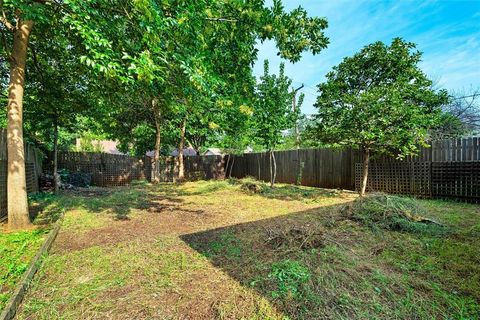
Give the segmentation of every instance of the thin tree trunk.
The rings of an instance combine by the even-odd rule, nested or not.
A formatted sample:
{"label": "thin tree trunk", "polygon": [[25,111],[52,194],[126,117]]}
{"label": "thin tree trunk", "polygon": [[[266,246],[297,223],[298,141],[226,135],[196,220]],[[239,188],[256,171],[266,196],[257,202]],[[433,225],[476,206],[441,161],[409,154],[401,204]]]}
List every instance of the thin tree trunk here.
{"label": "thin tree trunk", "polygon": [[273,174],[272,183],[272,187],[273,189],[276,179],[277,168],[275,155],[273,151],[272,151],[273,167]]}
{"label": "thin tree trunk", "polygon": [[297,170],[295,180],[295,184],[297,185],[301,185],[301,180],[302,168],[300,158],[299,145],[297,144],[296,152],[297,162]]}
{"label": "thin tree trunk", "polygon": [[273,167],[272,158],[273,152],[274,151],[270,150],[269,155],[270,155],[269,159],[270,175],[270,184],[273,189],[274,184],[273,181]]}
{"label": "thin tree trunk", "polygon": [[29,216],[26,184],[25,161],[23,135],[23,102],[25,75],[26,58],[28,46],[28,39],[33,26],[33,22],[19,20],[17,29],[14,31],[13,40],[13,45],[10,64],[10,79],[8,91],[8,103],[7,110],[8,114],[7,135],[7,152],[8,156],[7,165],[7,197],[8,225],[9,229],[19,229],[31,227]]}
{"label": "thin tree trunk", "polygon": [[231,168],[230,166],[229,178],[231,178],[233,168],[235,160],[235,156],[233,156],[232,161]]}
{"label": "thin tree trunk", "polygon": [[366,191],[368,175],[368,170],[370,153],[369,149],[365,148],[363,150],[363,166],[362,181],[360,193],[360,196],[364,196]]}
{"label": "thin tree trunk", "polygon": [[230,152],[227,157],[227,161],[225,169],[225,178],[229,177],[228,176],[229,165],[230,161],[230,156],[231,158]]}
{"label": "thin tree trunk", "polygon": [[54,126],[54,140],[53,153],[54,151],[53,160],[53,167],[54,187],[54,193],[58,195],[60,184],[60,178],[58,172],[58,124],[57,119],[55,119]]}
{"label": "thin tree trunk", "polygon": [[155,123],[156,133],[155,145],[153,162],[152,169],[152,183],[156,184],[160,182],[160,170],[159,165],[160,153],[161,139],[161,135],[160,116],[161,118],[160,110],[157,109],[158,105],[158,101],[155,97],[152,101],[152,106],[154,114],[154,119]]}
{"label": "thin tree trunk", "polygon": [[260,160],[260,155],[259,153],[257,157],[258,173],[258,180],[261,180],[261,175]]}
{"label": "thin tree trunk", "polygon": [[183,182],[184,178],[184,157],[183,153],[185,141],[186,122],[186,118],[184,118],[182,124],[180,141],[178,151],[178,161],[179,165],[178,180]]}

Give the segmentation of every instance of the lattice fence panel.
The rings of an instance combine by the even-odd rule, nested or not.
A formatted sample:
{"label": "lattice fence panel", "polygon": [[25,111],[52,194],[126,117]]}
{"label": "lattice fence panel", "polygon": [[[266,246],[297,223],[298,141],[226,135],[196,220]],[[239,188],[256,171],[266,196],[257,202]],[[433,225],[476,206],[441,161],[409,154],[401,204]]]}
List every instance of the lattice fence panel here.
{"label": "lattice fence panel", "polygon": [[[86,173],[90,175],[92,179],[92,184],[98,186],[121,186],[130,184],[134,180],[142,180],[147,178],[146,170],[149,167],[145,165],[145,158],[141,157],[133,157],[125,155],[116,155],[99,153],[58,152],[58,170],[65,169],[69,171]],[[53,155],[50,154],[45,168],[51,172],[53,167]]]}
{"label": "lattice fence panel", "polygon": [[[374,162],[370,163],[367,184],[367,192],[377,191],[395,194],[404,194],[422,196],[431,196],[430,183],[430,162],[407,162]],[[362,163],[355,163],[355,182],[356,190],[360,190],[362,175]]]}
{"label": "lattice fence panel", "polygon": [[475,202],[480,202],[480,161],[470,161],[468,162],[444,162],[432,163],[432,193],[437,197],[457,198]]}

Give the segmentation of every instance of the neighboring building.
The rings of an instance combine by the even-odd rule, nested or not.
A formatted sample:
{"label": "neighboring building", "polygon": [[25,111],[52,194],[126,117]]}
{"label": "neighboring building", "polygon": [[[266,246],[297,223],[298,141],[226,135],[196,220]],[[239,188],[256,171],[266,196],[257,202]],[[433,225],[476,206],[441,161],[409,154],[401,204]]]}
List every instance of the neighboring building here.
{"label": "neighboring building", "polygon": [[253,148],[249,146],[244,150],[244,153],[252,153],[253,152]]}
{"label": "neighboring building", "polygon": [[[197,151],[191,146],[190,146],[183,149],[183,155],[186,156],[195,156],[197,155]],[[178,156],[179,153],[177,148],[171,152],[171,156]]]}
{"label": "neighboring building", "polygon": [[[183,151],[183,155],[186,156],[196,156],[197,154],[197,153],[194,148],[190,146],[190,147],[185,148]],[[148,151],[146,152],[146,156],[151,157],[153,158],[155,153],[152,149],[152,151]],[[170,156],[178,156],[178,149],[174,149],[170,154]]]}
{"label": "neighboring building", "polygon": [[209,155],[222,155],[224,154],[220,148],[209,148],[202,154],[206,156]]}
{"label": "neighboring building", "polygon": [[[92,151],[94,151],[107,153],[110,154],[114,154],[123,155],[125,154],[120,151],[117,149],[119,143],[118,141],[108,140],[91,140],[90,145],[91,143]],[[89,149],[84,146],[85,141],[83,141],[83,143],[81,138],[77,138],[76,141],[76,150],[85,151]]]}

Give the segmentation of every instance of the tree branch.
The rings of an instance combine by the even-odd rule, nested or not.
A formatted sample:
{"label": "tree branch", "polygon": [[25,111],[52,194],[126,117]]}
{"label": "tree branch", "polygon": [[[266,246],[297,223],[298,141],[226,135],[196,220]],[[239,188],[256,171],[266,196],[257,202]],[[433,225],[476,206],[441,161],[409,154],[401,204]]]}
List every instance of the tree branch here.
{"label": "tree branch", "polygon": [[2,16],[0,16],[0,23],[1,23],[10,31],[14,31],[15,29],[15,28],[8,20],[5,15],[4,11],[2,9]]}
{"label": "tree branch", "polygon": [[238,20],[237,19],[225,18],[206,18],[206,20],[211,21],[228,22],[238,22]]}

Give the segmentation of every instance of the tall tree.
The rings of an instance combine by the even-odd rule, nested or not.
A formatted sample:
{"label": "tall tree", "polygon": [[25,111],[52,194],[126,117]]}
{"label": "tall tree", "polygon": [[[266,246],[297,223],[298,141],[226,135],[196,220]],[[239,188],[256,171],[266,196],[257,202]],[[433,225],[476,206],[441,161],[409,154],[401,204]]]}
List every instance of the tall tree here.
{"label": "tall tree", "polygon": [[7,118],[7,197],[8,225],[10,229],[26,228],[30,225],[26,185],[23,133],[23,102],[27,53],[30,35],[34,26],[34,20],[43,19],[43,5],[34,1],[0,1],[0,31],[4,40],[2,51],[8,58],[10,70],[8,89]]}
{"label": "tall tree", "polygon": [[264,74],[260,78],[260,82],[257,84],[253,115],[254,129],[254,134],[259,143],[270,153],[270,182],[272,187],[274,186],[276,177],[276,162],[274,150],[283,140],[283,131],[293,128],[299,114],[300,104],[296,110],[292,110],[292,100],[295,93],[290,90],[292,80],[285,76],[284,71],[285,67],[283,63],[280,66],[279,75],[269,74],[269,62],[265,59],[264,66]]}
{"label": "tall tree", "polygon": [[325,143],[331,143],[359,148],[363,154],[363,168],[360,195],[365,194],[367,184],[369,160],[372,154],[389,154],[400,158],[417,153],[419,145],[425,145],[429,130],[439,122],[441,114],[440,108],[448,99],[446,91],[437,92],[431,89],[432,83],[418,66],[422,54],[416,50],[415,45],[396,37],[389,46],[379,41],[369,45],[352,57],[347,57],[326,76],[327,81],[318,85],[319,94],[315,106],[318,110],[315,127],[312,129],[319,140]]}

